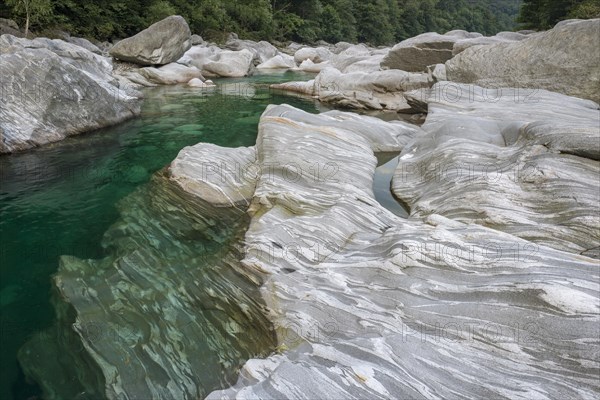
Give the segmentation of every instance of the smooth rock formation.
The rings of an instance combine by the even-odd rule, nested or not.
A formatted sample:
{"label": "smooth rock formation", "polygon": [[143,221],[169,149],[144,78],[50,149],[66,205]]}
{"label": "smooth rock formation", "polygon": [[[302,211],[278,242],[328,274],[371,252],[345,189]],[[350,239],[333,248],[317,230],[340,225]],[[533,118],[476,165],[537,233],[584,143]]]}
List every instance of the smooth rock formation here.
{"label": "smooth rock formation", "polygon": [[393,183],[394,194],[410,207],[411,215],[422,218],[435,213],[466,223],[473,223],[506,232],[536,244],[582,255],[600,247],[599,185],[600,167],[600,109],[596,103],[542,90],[505,89],[495,90],[468,85],[443,82],[435,85],[424,100],[428,103],[429,113],[423,128],[428,134],[404,149]]}
{"label": "smooth rock formation", "polygon": [[257,69],[288,69],[295,68],[296,65],[292,56],[285,54],[279,54],[256,66]]}
{"label": "smooth rock formation", "polygon": [[486,45],[498,43],[507,43],[519,41],[524,39],[528,36],[526,35],[514,32],[500,32],[494,36],[488,37],[479,37],[460,40],[454,43],[452,52],[453,56],[458,54],[470,47],[480,45]]}
{"label": "smooth rock formation", "polygon": [[333,57],[333,53],[325,47],[315,47],[317,48],[309,47],[302,47],[294,53],[294,59],[296,64],[300,65],[303,61],[308,60],[312,61],[314,63],[318,63],[329,60]]}
{"label": "smooth rock formation", "polygon": [[195,34],[192,34],[190,39],[192,47],[193,46],[199,45],[203,45],[206,43],[203,38],[199,35]]}
{"label": "smooth rock formation", "polygon": [[253,52],[253,63],[256,65],[261,64],[274,57],[278,54],[278,50],[271,44],[265,41],[256,42],[249,40],[232,39],[226,42],[225,48],[231,50],[236,51],[240,51],[244,49]]}
{"label": "smooth rock formation", "polygon": [[377,72],[381,70],[380,64],[385,55],[377,54],[367,57],[363,58],[359,60],[354,60],[340,71],[346,73],[359,72]]}
{"label": "smooth rock formation", "polygon": [[600,102],[600,53],[598,49],[598,37],[600,37],[600,19],[565,22],[548,31],[529,35],[523,40],[511,43],[502,43],[485,46],[478,46],[467,49],[446,63],[448,79],[455,82],[470,83],[490,88],[509,87],[540,88]]}
{"label": "smooth rock formation", "polygon": [[208,80],[204,81],[198,78],[194,78],[187,82],[187,86],[199,88],[204,88],[215,87],[216,85],[210,80]]}
{"label": "smooth rock formation", "polygon": [[177,62],[177,63],[198,68],[200,70],[202,70],[205,64],[213,60],[216,55],[222,51],[219,47],[213,46],[192,46]]}
{"label": "smooth rock formation", "polygon": [[100,55],[103,53],[101,49],[88,40],[84,38],[73,37],[69,37],[68,42],[84,48],[87,50]]}
{"label": "smooth rock formation", "polygon": [[0,153],[8,153],[26,149],[61,140],[68,136],[115,124],[139,114],[141,94],[127,86],[123,86],[112,75],[112,66],[109,59],[96,55],[81,47],[58,40],[52,40],[40,38],[34,40],[20,39],[7,34],[0,37],[0,74],[2,78],[3,94],[0,98],[0,128],[1,132]]}
{"label": "smooth rock formation", "polygon": [[210,394],[208,399],[351,398],[418,398],[487,397],[492,398],[571,397],[593,399],[600,388],[596,375],[600,315],[597,262],[589,258],[537,245],[509,234],[474,224],[466,224],[433,214],[424,219],[401,220],[377,203],[372,195],[373,175],[377,162],[371,150],[374,138],[321,124],[320,116],[311,116],[286,106],[270,106],[261,119],[256,149],[260,174],[249,211],[252,219],[245,237],[245,268],[268,273],[261,290],[278,332],[279,351],[265,359],[250,359],[241,370],[239,380],[232,388]]}
{"label": "smooth rock formation", "polygon": [[138,73],[149,81],[149,82],[161,85],[169,85],[181,83],[186,83],[195,78],[203,79],[201,71],[193,66],[187,66],[176,63],[170,63],[159,68],[147,67],[139,69]]}
{"label": "smooth rock formation", "polygon": [[180,16],[170,16],[152,25],[146,29],[131,37],[121,40],[110,49],[109,54],[115,58],[124,61],[136,63],[142,65],[162,65],[177,61],[191,46],[191,33],[188,25],[184,18]]}
{"label": "smooth rock formation", "polygon": [[393,47],[381,63],[382,69],[398,69],[410,72],[422,72],[426,70],[428,66],[445,62],[453,57],[453,48],[456,42],[465,39],[481,37],[482,35],[478,33],[471,33],[463,31],[452,31],[442,35],[435,33],[425,33],[403,41]]}
{"label": "smooth rock formation", "polygon": [[274,89],[290,91],[317,97],[320,101],[346,108],[380,110],[393,110],[398,111],[411,109],[403,96],[404,92],[430,86],[428,74],[419,74],[396,70],[369,72],[356,72],[344,74],[333,68],[326,68],[313,80],[306,82],[290,82],[270,86]]}
{"label": "smooth rock formation", "polygon": [[302,61],[298,67],[299,70],[306,72],[318,73],[325,69],[326,68],[330,67],[330,65],[329,61],[319,62],[320,63],[315,63],[309,59],[305,59],[307,60]]}
{"label": "smooth rock formation", "polygon": [[218,53],[209,61],[204,64],[202,71],[206,76],[235,77],[242,77],[248,75],[254,58],[253,53],[245,49],[240,51],[231,51],[225,50]]}

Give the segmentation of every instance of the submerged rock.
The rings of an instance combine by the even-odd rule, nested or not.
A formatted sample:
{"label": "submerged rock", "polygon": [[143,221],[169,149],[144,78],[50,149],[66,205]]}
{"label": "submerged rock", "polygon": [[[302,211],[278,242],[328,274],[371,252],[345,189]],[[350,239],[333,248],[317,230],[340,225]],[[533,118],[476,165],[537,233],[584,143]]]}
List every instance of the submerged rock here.
{"label": "submerged rock", "polygon": [[[217,197],[198,191],[190,179],[201,180],[203,176],[198,164],[219,165],[221,152],[212,145],[183,149],[184,163],[174,162],[169,172],[156,175],[150,183],[127,197],[119,204],[120,218],[105,234],[103,243],[108,255],[101,260],[83,260],[63,255],[54,281],[56,292],[54,300],[58,321],[55,326],[33,337],[19,352],[19,360],[26,375],[40,384],[47,399],[98,398],[189,400],[205,397],[208,392],[234,383],[238,368],[250,357],[265,357],[274,347],[274,333],[257,290],[261,275],[240,267],[242,234],[248,224],[242,203],[226,204]],[[240,149],[242,161],[251,160],[252,149]],[[236,157],[237,149],[225,151],[228,160]]]}
{"label": "submerged rock", "polygon": [[68,136],[119,123],[140,113],[140,94],[128,87],[124,87],[112,75],[112,66],[109,59],[97,55],[81,47],[60,40],[38,39],[33,40],[19,39],[9,35],[2,35],[0,39],[0,69],[2,73],[3,94],[0,98],[0,129],[2,133],[0,144],[0,153],[8,153],[26,149],[61,140]]}
{"label": "submerged rock", "polygon": [[517,87],[549,90],[600,102],[600,52],[598,52],[598,38],[600,34],[600,18],[559,24],[551,30],[530,35],[518,42],[502,43],[485,46],[479,46],[468,48],[446,63],[448,80],[464,83],[473,83],[480,86],[495,88],[502,87]]}
{"label": "submerged rock", "polygon": [[183,17],[179,16],[170,16],[152,25],[146,29],[131,37],[121,40],[112,47],[109,52],[111,56],[120,60],[136,63],[142,65],[162,65],[177,61],[191,46],[191,33],[187,23]]}

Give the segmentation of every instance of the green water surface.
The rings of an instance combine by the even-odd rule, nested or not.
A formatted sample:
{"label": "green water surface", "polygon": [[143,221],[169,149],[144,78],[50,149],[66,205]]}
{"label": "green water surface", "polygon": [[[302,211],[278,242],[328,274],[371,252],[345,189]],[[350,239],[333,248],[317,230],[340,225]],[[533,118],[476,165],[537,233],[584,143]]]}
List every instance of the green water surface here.
{"label": "green water surface", "polygon": [[58,143],[22,153],[0,157],[0,399],[36,399],[40,394],[39,387],[26,383],[17,360],[17,351],[30,337],[53,324],[54,311],[50,303],[51,275],[57,271],[59,256],[68,254],[83,259],[98,259],[106,256],[100,244],[103,233],[119,218],[115,204],[138,187],[147,183],[152,174],[172,161],[183,147],[201,142],[208,142],[230,147],[250,146],[255,143],[259,118],[267,105],[285,103],[312,112],[318,112],[318,105],[310,100],[273,94],[268,89],[268,83],[311,79],[314,75],[286,72],[240,79],[217,80],[218,87],[210,92],[178,86],[147,89],[144,93],[146,97],[141,116],[114,127],[70,138]]}

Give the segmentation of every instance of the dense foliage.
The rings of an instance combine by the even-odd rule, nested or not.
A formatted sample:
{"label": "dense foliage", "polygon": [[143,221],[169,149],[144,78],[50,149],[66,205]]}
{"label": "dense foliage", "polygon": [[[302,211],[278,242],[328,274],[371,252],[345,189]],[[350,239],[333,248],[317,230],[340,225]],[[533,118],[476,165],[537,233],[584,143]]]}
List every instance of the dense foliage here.
{"label": "dense foliage", "polygon": [[519,16],[519,21],[524,28],[539,29],[548,29],[555,25],[559,21],[569,18],[580,18],[584,19],[591,18],[600,18],[600,0],[524,0]]}
{"label": "dense foliage", "polygon": [[[361,41],[376,44],[390,44],[426,31],[443,32],[454,29],[462,29],[489,34],[514,28],[520,0],[85,0],[51,0],[53,7],[53,14],[33,17],[34,28],[51,28],[62,29],[78,35],[104,40],[126,37],[169,15],[178,14],[186,18],[193,32],[215,38],[226,32],[238,32],[240,36],[254,39],[287,40],[314,42],[320,39],[332,42],[343,40],[352,42]],[[13,18],[22,23],[24,19],[20,13],[11,13],[9,8],[0,6],[3,16]],[[9,0],[15,2],[24,0]]]}

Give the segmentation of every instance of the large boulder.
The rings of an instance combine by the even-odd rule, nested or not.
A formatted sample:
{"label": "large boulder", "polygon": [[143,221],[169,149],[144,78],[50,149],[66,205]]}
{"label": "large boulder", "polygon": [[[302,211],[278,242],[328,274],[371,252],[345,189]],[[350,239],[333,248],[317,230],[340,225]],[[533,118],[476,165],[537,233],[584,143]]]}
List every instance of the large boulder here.
{"label": "large boulder", "polygon": [[294,54],[294,58],[295,62],[299,65],[304,61],[308,59],[314,63],[318,63],[330,60],[333,56],[333,53],[325,47],[315,47],[317,48],[309,47],[304,47],[297,50]]}
{"label": "large boulder", "polygon": [[411,73],[397,70],[387,70],[383,71],[342,73],[337,69],[329,67],[320,72],[313,81],[301,82],[288,82],[280,84],[271,85],[271,88],[286,91],[317,97],[320,101],[340,107],[355,109],[407,111],[411,109],[404,96],[404,92],[410,91],[430,86],[428,74]]}
{"label": "large boulder", "polygon": [[136,63],[142,65],[162,65],[177,61],[191,46],[191,33],[187,23],[183,17],[179,16],[170,16],[152,25],[146,29],[131,37],[120,41],[113,46],[109,52],[111,56],[120,60]]}
{"label": "large boulder", "polygon": [[257,65],[265,62],[274,57],[278,54],[278,50],[271,44],[265,41],[256,42],[249,40],[243,40],[231,38],[226,44],[225,47],[230,50],[236,51],[240,51],[244,49],[248,50],[252,52],[254,57],[253,60],[254,64]]}
{"label": "large boulder", "polygon": [[403,41],[393,47],[381,63],[381,67],[385,69],[398,69],[410,72],[421,72],[426,70],[428,66],[440,63],[443,63],[452,58],[454,45],[457,41],[472,38],[481,37],[482,35],[478,33],[471,33],[463,31],[452,31],[442,35],[435,33],[425,33]]}
{"label": "large boulder", "polygon": [[83,48],[60,40],[38,39],[33,40],[21,39],[8,35],[2,35],[0,39],[0,73],[2,77],[3,94],[0,98],[0,129],[2,136],[0,143],[0,153],[8,153],[26,149],[61,140],[68,136],[118,123],[140,113],[140,94],[121,85],[112,75],[112,67],[110,59],[99,56]]}
{"label": "large boulder", "polygon": [[486,87],[504,87],[541,88],[583,98],[600,101],[600,53],[598,49],[598,39],[600,35],[600,19],[561,23],[551,30],[527,36],[524,40],[510,43],[500,43],[487,46],[476,46],[467,49],[446,63],[448,79],[456,82],[471,83]]}
{"label": "large boulder", "polygon": [[24,33],[20,31],[18,26],[15,21],[9,19],[1,18],[0,19],[0,35],[8,34],[12,35],[16,37],[24,37]]}
{"label": "large boulder", "polygon": [[249,72],[255,55],[250,51],[246,49],[239,51],[232,51],[226,50],[216,54],[212,61],[207,62],[203,67],[203,72],[208,76],[233,77],[241,77],[246,76]]}
{"label": "large boulder", "polygon": [[519,41],[524,39],[528,36],[526,35],[514,32],[501,32],[496,35],[489,37],[483,37],[470,38],[457,41],[454,45],[452,52],[454,56],[460,53],[470,47],[480,45],[486,45],[500,43],[506,43]]}
{"label": "large boulder", "polygon": [[296,65],[292,56],[283,53],[277,55],[266,61],[260,64],[255,68],[259,69],[288,69],[295,68]]}
{"label": "large boulder", "polygon": [[222,51],[219,47],[213,46],[193,46],[176,62],[188,66],[193,66],[201,70],[205,64],[213,60],[216,55]]}

